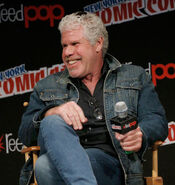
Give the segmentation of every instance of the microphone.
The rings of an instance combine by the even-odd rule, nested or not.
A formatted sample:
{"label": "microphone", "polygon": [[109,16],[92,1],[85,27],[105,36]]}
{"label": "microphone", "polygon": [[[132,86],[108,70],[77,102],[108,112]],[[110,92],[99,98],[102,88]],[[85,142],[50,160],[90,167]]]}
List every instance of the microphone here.
{"label": "microphone", "polygon": [[[115,111],[117,115],[117,116],[111,119],[110,122],[111,120],[112,130],[115,132],[117,132],[121,134],[124,134],[128,132],[137,128],[138,126],[137,118],[134,116],[129,114],[128,112],[128,108],[125,102],[124,101],[120,101],[115,104]],[[125,150],[126,154],[128,154],[132,153],[132,151],[130,152],[131,151],[126,151]]]}

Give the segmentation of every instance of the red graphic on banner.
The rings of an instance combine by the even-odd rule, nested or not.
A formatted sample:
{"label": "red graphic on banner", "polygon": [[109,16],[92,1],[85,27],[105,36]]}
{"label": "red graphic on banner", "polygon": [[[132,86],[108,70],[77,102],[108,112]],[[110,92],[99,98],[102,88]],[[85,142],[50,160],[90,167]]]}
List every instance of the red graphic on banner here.
{"label": "red graphic on banner", "polygon": [[36,71],[32,71],[19,76],[15,76],[12,78],[7,79],[0,83],[0,98],[5,97],[11,96],[15,94],[20,94],[25,92],[29,92],[33,90],[34,85],[40,80],[46,77],[46,68],[41,68],[40,70]]}
{"label": "red graphic on banner", "polygon": [[167,12],[175,9],[175,1],[173,0],[146,0],[146,6],[145,11],[150,15],[158,14],[162,12],[163,14],[163,12]]}
{"label": "red graphic on banner", "polygon": [[65,11],[63,6],[59,4],[51,5],[45,5],[35,6],[33,5],[29,6],[25,6],[22,4],[19,5],[19,8],[15,8],[11,7],[10,8],[6,8],[5,3],[0,3],[0,23],[5,22],[16,22],[14,21],[23,22],[24,20],[25,28],[29,28],[29,22],[33,22],[38,20],[43,21],[47,21],[47,19],[50,23],[50,27],[53,27],[54,25],[54,21],[56,20],[60,20],[64,15]]}
{"label": "red graphic on banner", "polygon": [[[44,21],[49,20],[50,22],[50,26],[53,27],[54,25],[54,20],[60,20],[64,15],[64,10],[63,6],[56,4],[58,5],[49,5],[51,6],[42,5],[38,7],[34,6],[30,6],[26,7],[25,5],[24,9],[24,13],[25,27],[28,28],[29,28],[29,21],[34,21],[39,20]],[[47,12],[44,14],[46,15],[42,15],[41,11]],[[30,12],[33,12],[34,14],[34,16],[31,16]],[[56,16],[54,12],[59,12],[58,16],[57,14]]]}
{"label": "red graphic on banner", "polygon": [[25,65],[23,64],[19,66],[14,67],[1,72],[0,73],[0,99],[2,98],[24,93],[31,92],[38,81],[44,78],[48,75],[58,72],[62,71],[66,68],[65,67],[64,63],[60,64],[56,64],[49,68],[45,67],[40,69],[36,71],[26,71],[25,69]]}
{"label": "red graphic on banner", "polygon": [[105,25],[118,24],[124,22],[130,21],[135,19],[136,18],[142,18],[147,16],[146,14],[142,13],[141,9],[145,8],[144,7],[144,2],[142,0],[138,0],[138,1],[129,2],[125,3],[122,3],[116,6],[112,6],[102,10],[103,11],[96,12],[97,15],[100,16],[103,21]]}
{"label": "red graphic on banner", "polygon": [[84,9],[85,11],[92,12],[96,13],[103,21],[105,25],[119,24],[125,22],[129,21],[133,21],[133,20],[155,15],[157,14],[161,14],[167,12],[175,10],[175,1],[173,0],[124,0],[116,1],[106,0],[102,0],[104,1],[99,1],[95,3],[85,6]]}
{"label": "red graphic on banner", "polygon": [[3,146],[4,143],[2,142],[3,136],[3,134],[0,138],[0,151],[1,153],[2,149],[5,149]]}
{"label": "red graphic on banner", "polygon": [[169,122],[168,127],[169,127],[169,131],[168,136],[163,144],[164,145],[171,144],[175,143],[175,122],[174,121],[170,121],[172,122]]}
{"label": "red graphic on banner", "polygon": [[173,141],[175,142],[175,125],[173,124],[169,126],[169,133],[168,138],[170,142],[174,142]]}
{"label": "red graphic on banner", "polygon": [[152,80],[155,86],[157,85],[157,80],[161,80],[165,78],[171,79],[175,79],[175,65],[174,63],[170,63],[165,65],[162,64],[158,64],[150,66],[152,67]]}

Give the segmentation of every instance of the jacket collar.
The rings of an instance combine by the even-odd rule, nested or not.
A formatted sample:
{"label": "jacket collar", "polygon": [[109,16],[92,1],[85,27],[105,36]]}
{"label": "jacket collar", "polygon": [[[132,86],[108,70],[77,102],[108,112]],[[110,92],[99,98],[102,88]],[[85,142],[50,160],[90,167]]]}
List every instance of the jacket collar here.
{"label": "jacket collar", "polygon": [[113,56],[111,54],[107,53],[104,60],[106,61],[104,62],[107,62],[109,66],[110,70],[113,70],[111,71],[118,69],[116,68],[121,67],[121,63]]}

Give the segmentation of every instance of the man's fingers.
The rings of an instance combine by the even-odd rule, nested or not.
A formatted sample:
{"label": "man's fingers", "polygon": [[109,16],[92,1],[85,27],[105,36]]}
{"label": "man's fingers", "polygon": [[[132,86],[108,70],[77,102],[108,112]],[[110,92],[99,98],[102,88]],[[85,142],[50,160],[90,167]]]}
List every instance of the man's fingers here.
{"label": "man's fingers", "polygon": [[138,128],[127,133],[123,135],[118,133],[115,133],[116,140],[117,139],[118,139],[122,148],[126,151],[135,151],[135,152],[139,151],[142,145],[142,136],[143,136],[142,132],[139,127]]}
{"label": "man's fingers", "polygon": [[135,151],[135,152],[139,151],[141,147],[141,143],[139,142],[120,142],[120,144],[123,149],[123,150],[128,151]]}
{"label": "man's fingers", "polygon": [[82,123],[86,122],[87,120],[87,119],[84,115],[83,111],[82,110],[75,102],[71,101],[71,102],[66,103],[62,105],[59,107],[59,111],[58,111],[60,116],[64,119],[67,124],[72,125],[75,130],[84,128],[82,127]]}
{"label": "man's fingers", "polygon": [[50,109],[46,112],[45,116],[52,115],[56,114],[63,118],[65,122],[69,125],[72,125],[75,130],[80,129],[82,129],[82,123],[84,123],[88,121],[84,114],[83,110],[81,108],[78,104],[73,101],[71,101],[66,103],[65,103],[61,105]]}
{"label": "man's fingers", "polygon": [[120,134],[117,132],[115,132],[115,135],[116,139],[120,141],[124,139],[125,137],[125,135],[121,134]]}
{"label": "man's fingers", "polygon": [[82,129],[82,123],[80,121],[79,116],[75,111],[74,114],[68,114],[68,116],[71,121],[72,125],[75,130],[80,129]]}
{"label": "man's fingers", "polygon": [[81,123],[83,123],[87,122],[87,118],[85,117],[84,113],[80,107],[81,106],[76,105],[78,104],[73,104],[74,107],[79,117]]}

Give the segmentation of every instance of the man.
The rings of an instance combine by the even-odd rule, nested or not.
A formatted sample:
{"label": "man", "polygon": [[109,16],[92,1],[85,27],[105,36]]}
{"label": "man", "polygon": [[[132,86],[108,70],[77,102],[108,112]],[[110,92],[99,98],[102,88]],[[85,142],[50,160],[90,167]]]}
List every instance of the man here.
{"label": "man", "polygon": [[[83,12],[77,12],[66,16],[62,19],[59,25],[59,29],[61,33],[61,43],[63,48],[62,55],[63,62],[66,66],[66,71],[51,75],[37,83],[31,95],[29,105],[22,118],[22,122],[19,131],[19,137],[24,144],[28,146],[37,144],[41,147],[40,156],[37,161],[35,169],[37,181],[39,185],[63,185],[67,184],[72,185],[119,185],[123,184],[132,185],[143,185],[142,157],[145,151],[157,140],[163,140],[167,137],[168,129],[164,110],[160,103],[150,78],[141,67],[130,65],[122,65],[112,56],[106,53],[108,46],[108,33],[100,18],[94,14]],[[138,128],[123,135],[112,131],[110,119],[116,116],[114,109],[115,104],[119,101],[125,101],[128,107],[128,112],[138,118]],[[128,156],[125,151],[133,151]]]}

